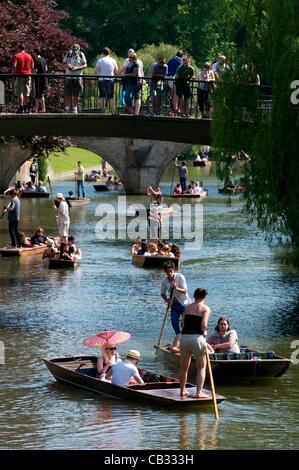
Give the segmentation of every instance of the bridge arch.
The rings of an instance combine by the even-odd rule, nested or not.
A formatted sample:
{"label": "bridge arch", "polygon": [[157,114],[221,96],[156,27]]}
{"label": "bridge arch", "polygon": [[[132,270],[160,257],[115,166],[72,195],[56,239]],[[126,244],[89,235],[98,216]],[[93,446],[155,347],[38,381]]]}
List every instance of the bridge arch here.
{"label": "bridge arch", "polygon": [[146,194],[148,185],[152,185],[157,186],[167,166],[176,155],[186,148],[191,144],[150,140],[134,139],[103,138],[97,137],[73,137],[72,142],[77,146],[91,151],[102,156],[114,169],[123,183],[126,194]]}

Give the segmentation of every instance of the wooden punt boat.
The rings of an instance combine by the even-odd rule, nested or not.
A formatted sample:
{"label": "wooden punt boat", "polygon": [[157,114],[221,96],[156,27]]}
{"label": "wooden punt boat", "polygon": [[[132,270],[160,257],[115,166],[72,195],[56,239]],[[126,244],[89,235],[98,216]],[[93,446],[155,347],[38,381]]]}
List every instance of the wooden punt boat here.
{"label": "wooden punt boat", "polygon": [[[83,356],[67,356],[51,358],[42,358],[45,364],[56,380],[100,394],[128,401],[149,403],[163,407],[183,407],[187,408],[191,407],[208,405],[212,404],[212,394],[206,390],[205,391],[209,396],[205,398],[180,397],[180,389],[178,380],[162,375],[153,373],[144,369],[139,369],[140,375],[144,376],[144,380],[154,378],[155,381],[148,381],[142,385],[138,384],[130,385],[126,387],[119,386],[100,380],[96,377],[96,368],[97,356],[81,355]],[[186,387],[190,395],[194,395],[196,391],[196,387],[188,383]],[[226,398],[220,395],[216,395],[216,399],[218,403]]]}
{"label": "wooden punt boat", "polygon": [[4,247],[0,249],[0,254],[4,257],[14,257],[12,256],[18,257],[20,256],[25,257],[43,254],[46,248],[46,244],[41,246],[37,246],[25,248],[18,248]]}
{"label": "wooden punt boat", "polygon": [[132,255],[132,263],[137,266],[147,268],[163,268],[164,264],[168,261],[172,261],[175,265],[175,266],[177,270],[180,266],[180,258],[177,257],[161,256],[156,255],[152,256],[136,255]]}
{"label": "wooden punt boat", "polygon": [[78,265],[78,261],[67,260],[61,259],[57,259],[53,258],[55,259],[49,259],[49,269],[73,268],[77,266]]}
{"label": "wooden punt boat", "polygon": [[89,198],[79,199],[81,198],[76,198],[70,199],[72,198],[66,198],[66,200],[68,203],[69,207],[75,207],[89,204],[90,203],[90,199]]}
{"label": "wooden punt boat", "polygon": [[227,187],[223,188],[219,188],[218,191],[219,194],[228,194],[233,195],[242,193],[244,190],[245,189],[241,187],[229,188],[231,187]]}
{"label": "wooden punt boat", "polygon": [[207,160],[209,161],[201,160],[194,160],[193,162],[193,166],[196,167],[204,167],[209,166],[211,165],[211,161]]}
{"label": "wooden punt boat", "polygon": [[195,198],[199,199],[203,199],[207,196],[207,192],[205,191],[201,194],[192,194],[188,193],[180,194],[172,194],[168,197],[177,198],[184,198],[191,199]]}
{"label": "wooden punt boat", "polygon": [[21,197],[24,198],[49,198],[50,194],[49,192],[27,192],[25,191],[21,193]]}
{"label": "wooden punt boat", "polygon": [[[210,361],[215,382],[219,384],[233,382],[254,382],[258,379],[264,379],[278,377],[282,376],[287,370],[291,364],[291,360],[275,354],[274,352],[261,352],[247,347],[245,352],[238,354],[214,354],[210,355]],[[155,345],[158,355],[168,363],[172,367],[178,370],[180,365],[180,354],[170,351],[170,345],[164,346]],[[189,371],[191,377],[196,377],[195,359],[192,359]]]}
{"label": "wooden punt boat", "polygon": [[105,183],[108,179],[108,177],[102,177],[94,178],[87,176],[85,176],[85,181],[88,182],[101,183]]}
{"label": "wooden punt boat", "polygon": [[99,192],[116,191],[124,188],[122,184],[113,184],[108,186],[104,184],[100,184],[98,185],[93,185],[95,190],[95,191]]}

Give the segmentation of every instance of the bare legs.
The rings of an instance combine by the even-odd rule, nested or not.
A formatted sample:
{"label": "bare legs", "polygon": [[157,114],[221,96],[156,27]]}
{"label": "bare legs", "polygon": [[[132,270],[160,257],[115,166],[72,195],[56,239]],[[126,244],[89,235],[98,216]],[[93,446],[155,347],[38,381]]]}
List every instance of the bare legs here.
{"label": "bare legs", "polygon": [[196,366],[197,370],[196,383],[197,392],[196,393],[196,398],[204,398],[209,396],[202,392],[202,388],[203,389],[206,373],[206,359],[205,355],[203,355],[199,357],[196,357]]}
{"label": "bare legs", "polygon": [[[194,398],[206,398],[210,395],[206,395],[203,391],[203,387],[205,379],[206,371],[206,359],[204,355],[202,355],[196,358],[197,377],[196,378],[196,394]],[[188,372],[190,366],[191,358],[191,354],[185,357],[181,356],[180,365],[179,379],[180,383],[180,394],[181,398],[189,396],[186,387]]]}
{"label": "bare legs", "polygon": [[189,357],[182,357],[181,355],[180,364],[179,380],[180,382],[180,396],[182,397],[186,397],[189,395],[185,387],[186,385],[188,373],[189,368],[191,360],[191,355],[187,356]]}

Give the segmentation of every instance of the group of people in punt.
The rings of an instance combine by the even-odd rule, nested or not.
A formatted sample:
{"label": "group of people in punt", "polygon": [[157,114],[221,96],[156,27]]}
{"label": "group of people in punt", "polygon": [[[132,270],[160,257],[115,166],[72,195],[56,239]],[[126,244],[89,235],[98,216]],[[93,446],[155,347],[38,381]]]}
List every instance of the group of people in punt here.
{"label": "group of people in punt", "polygon": [[203,196],[207,194],[207,189],[204,188],[204,184],[203,181],[199,181],[195,182],[196,181],[191,180],[185,192],[183,192],[183,189],[180,183],[177,183],[175,188],[173,192],[174,195],[189,194],[199,195]]}
{"label": "group of people in punt", "polygon": [[148,242],[147,240],[136,239],[132,247],[131,252],[132,255],[155,256],[163,256],[173,258],[180,257],[180,252],[179,247],[175,244],[170,242],[166,243],[160,240],[156,243],[152,241]]}
{"label": "group of people in punt", "polygon": [[170,350],[175,353],[180,353],[180,379],[181,397],[187,397],[188,393],[185,387],[192,356],[195,358],[197,371],[196,385],[198,398],[207,396],[203,392],[206,370],[206,363],[205,348],[208,348],[209,353],[219,352],[236,353],[240,352],[236,330],[231,329],[229,319],[225,316],[220,317],[215,328],[215,333],[207,337],[208,321],[212,310],[205,303],[207,295],[207,291],[202,288],[195,289],[193,302],[189,299],[187,284],[185,278],[182,274],[175,272],[175,265],[169,260],[164,267],[166,275],[161,284],[161,296],[171,310],[171,320],[172,326],[175,332],[175,337]]}
{"label": "group of people in punt", "polygon": [[54,238],[47,238],[45,244],[46,242],[47,247],[44,252],[42,258],[45,259],[60,259],[72,261],[80,261],[81,257],[81,252],[80,248],[76,246],[75,236],[69,236],[67,245],[64,245],[63,250],[61,250],[61,245],[59,237]]}
{"label": "group of people in punt", "polygon": [[6,195],[10,195],[10,194],[12,190],[16,190],[19,194],[23,192],[30,193],[45,193],[47,192],[47,188],[42,181],[39,181],[36,185],[32,183],[32,181],[25,182],[23,181],[18,180],[13,186],[9,186],[4,192],[3,194]]}

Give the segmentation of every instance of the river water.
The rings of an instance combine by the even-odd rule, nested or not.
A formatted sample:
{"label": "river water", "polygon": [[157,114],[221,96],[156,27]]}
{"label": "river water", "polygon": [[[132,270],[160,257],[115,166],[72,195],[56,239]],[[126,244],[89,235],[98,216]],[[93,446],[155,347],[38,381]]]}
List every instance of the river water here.
{"label": "river water", "polygon": [[[87,194],[93,199],[89,205],[71,210],[71,231],[76,237],[84,255],[79,268],[73,271],[50,271],[38,257],[23,259],[0,259],[0,345],[5,348],[0,367],[0,449],[7,449],[208,449],[299,449],[298,420],[298,365],[293,365],[282,378],[258,385],[216,387],[227,399],[219,405],[220,421],[215,423],[212,407],[202,411],[167,411],[106,398],[56,382],[41,361],[44,356],[98,352],[82,345],[82,339],[100,330],[114,328],[129,331],[132,335],[130,342],[119,347],[121,355],[131,348],[141,350],[143,366],[156,370],[171,371],[157,359],[153,347],[158,338],[166,307],[158,291],[163,275],[162,271],[141,269],[132,265],[129,253],[130,243],[125,240],[97,240],[94,230],[99,219],[95,214],[96,207],[103,202],[117,206],[116,195],[95,193],[91,184],[86,184]],[[217,180],[203,169],[193,169],[193,178],[203,179],[210,194],[203,203],[203,219],[204,235],[202,249],[188,252],[181,241],[183,256],[181,272],[186,276],[190,294],[197,287],[205,287],[209,292],[207,304],[213,309],[208,332],[212,331],[220,314],[228,314],[243,343],[264,350],[272,350],[287,357],[292,354],[291,343],[298,338],[299,276],[283,268],[255,226],[247,225],[239,197],[233,197],[230,206],[225,196],[218,195]],[[55,216],[50,200],[22,200],[22,230],[31,235],[38,224],[44,226],[48,234],[56,234]],[[6,220],[0,221],[0,246],[8,241]],[[165,194],[169,193],[172,176],[172,168],[164,176],[162,187]],[[60,181],[53,188],[54,192],[68,192],[73,183]],[[164,331],[164,340],[172,341],[172,329],[169,323]],[[127,197],[128,202],[148,202],[146,197]]]}

